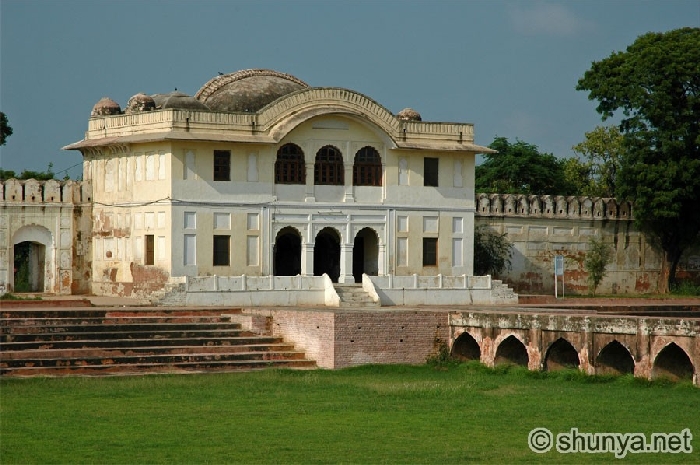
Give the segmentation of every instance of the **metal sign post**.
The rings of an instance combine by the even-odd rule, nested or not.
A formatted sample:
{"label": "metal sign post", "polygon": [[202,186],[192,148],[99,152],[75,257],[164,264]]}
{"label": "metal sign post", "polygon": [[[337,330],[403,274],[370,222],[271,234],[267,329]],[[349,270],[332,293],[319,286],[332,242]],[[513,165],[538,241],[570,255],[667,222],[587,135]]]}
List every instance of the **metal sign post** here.
{"label": "metal sign post", "polygon": [[563,298],[565,293],[564,282],[564,257],[561,255],[556,255],[554,262],[554,269],[555,291],[555,298],[558,298],[558,276],[562,276],[562,296]]}

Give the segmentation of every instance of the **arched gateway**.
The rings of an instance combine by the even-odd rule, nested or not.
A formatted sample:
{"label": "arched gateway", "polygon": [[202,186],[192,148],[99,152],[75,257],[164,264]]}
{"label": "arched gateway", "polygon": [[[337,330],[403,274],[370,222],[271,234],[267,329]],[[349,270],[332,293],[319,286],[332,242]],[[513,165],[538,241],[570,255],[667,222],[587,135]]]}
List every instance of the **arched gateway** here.
{"label": "arched gateway", "polygon": [[54,252],[53,236],[49,230],[44,227],[35,225],[21,227],[13,236],[13,255],[14,259],[13,282],[13,288],[15,292],[46,292],[52,288],[51,277],[53,276],[54,264],[53,256]]}
{"label": "arched gateway", "polygon": [[301,274],[301,237],[298,231],[292,227],[284,227],[278,234],[274,246],[273,253],[274,257],[273,270],[273,274],[277,276],[295,276]]}

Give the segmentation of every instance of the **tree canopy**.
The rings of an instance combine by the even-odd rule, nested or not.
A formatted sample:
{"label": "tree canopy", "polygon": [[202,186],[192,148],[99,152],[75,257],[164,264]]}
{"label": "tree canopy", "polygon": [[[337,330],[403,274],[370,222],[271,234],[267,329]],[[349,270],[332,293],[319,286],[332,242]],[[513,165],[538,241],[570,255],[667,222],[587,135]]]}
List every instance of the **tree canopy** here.
{"label": "tree canopy", "polygon": [[587,167],[589,171],[585,175],[588,182],[581,193],[589,196],[612,197],[616,196],[616,181],[622,153],[622,136],[617,126],[598,126],[593,131],[585,133],[585,140],[571,148],[574,152],[584,157],[587,161],[583,165]]}
{"label": "tree canopy", "polygon": [[683,251],[698,241],[700,230],[700,210],[697,205],[700,198],[700,28],[683,28],[662,33],[648,33],[639,37],[623,52],[612,53],[609,57],[594,63],[578,82],[577,90],[589,91],[589,99],[598,101],[597,109],[604,121],[621,111],[622,148],[619,169],[615,182],[617,196],[633,201],[635,219],[638,225],[665,253],[659,289],[664,293],[675,280],[675,270]]}
{"label": "tree canopy", "polygon": [[568,195],[576,193],[575,188],[567,182],[563,168],[564,161],[557,158],[551,153],[541,153],[536,145],[530,144],[517,139],[515,143],[510,143],[506,137],[496,137],[489,147],[499,152],[494,154],[486,154],[484,163],[476,167],[476,191],[481,192],[492,192],[518,194],[553,194]]}
{"label": "tree canopy", "polygon": [[13,134],[13,130],[9,124],[8,120],[6,116],[3,112],[0,112],[0,146],[5,146],[7,138]]}

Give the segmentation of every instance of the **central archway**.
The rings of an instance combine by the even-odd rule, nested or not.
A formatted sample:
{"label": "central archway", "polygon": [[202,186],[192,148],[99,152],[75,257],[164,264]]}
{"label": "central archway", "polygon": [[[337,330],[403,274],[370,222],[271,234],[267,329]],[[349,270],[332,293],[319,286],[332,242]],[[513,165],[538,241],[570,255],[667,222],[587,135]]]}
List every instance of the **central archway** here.
{"label": "central archway", "polygon": [[285,227],[278,233],[273,250],[274,259],[273,262],[273,275],[278,276],[295,276],[301,274],[301,237],[298,231],[292,227]]}
{"label": "central archway", "polygon": [[354,240],[353,253],[353,273],[355,283],[362,283],[362,274],[365,273],[371,276],[376,276],[378,273],[378,237],[375,231],[368,227],[359,231]]}
{"label": "central archway", "polygon": [[46,248],[43,244],[36,242],[25,241],[14,245],[14,291],[19,293],[30,292],[44,292],[44,287],[45,263]]}
{"label": "central archway", "polygon": [[314,253],[314,276],[320,276],[326,273],[334,283],[338,282],[340,274],[340,235],[335,229],[328,227],[321,230],[315,238]]}
{"label": "central archway", "polygon": [[54,273],[54,266],[53,255],[55,250],[53,236],[49,230],[42,226],[36,225],[21,226],[15,233],[13,239],[13,259],[14,271],[12,275],[12,287],[15,292],[50,292],[53,288],[53,281],[50,276]]}

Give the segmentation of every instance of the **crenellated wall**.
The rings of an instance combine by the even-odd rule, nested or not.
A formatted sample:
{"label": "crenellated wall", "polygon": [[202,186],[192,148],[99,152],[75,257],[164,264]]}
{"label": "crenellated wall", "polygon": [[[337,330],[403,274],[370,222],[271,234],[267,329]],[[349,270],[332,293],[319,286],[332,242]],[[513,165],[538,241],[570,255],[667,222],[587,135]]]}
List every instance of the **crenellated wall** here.
{"label": "crenellated wall", "polygon": [[[7,179],[0,182],[0,293],[16,291],[15,278],[25,283],[22,290],[39,293],[72,294],[88,293],[91,278],[90,267],[91,224],[92,218],[92,193],[91,184],[87,182],[47,180],[49,181]],[[23,259],[15,261],[15,253]]]}
{"label": "crenellated wall", "polygon": [[[512,269],[498,276],[520,293],[554,293],[554,255],[565,256],[565,292],[588,293],[587,275],[583,263],[591,238],[601,238],[614,250],[613,259],[606,269],[607,273],[596,292],[603,293],[650,293],[656,291],[662,256],[634,226],[634,211],[630,202],[619,202],[615,199],[568,196],[492,194],[477,194],[475,225],[486,225],[498,233],[505,233],[514,246]],[[687,251],[682,260],[678,274],[680,278],[700,279],[700,249]]]}

